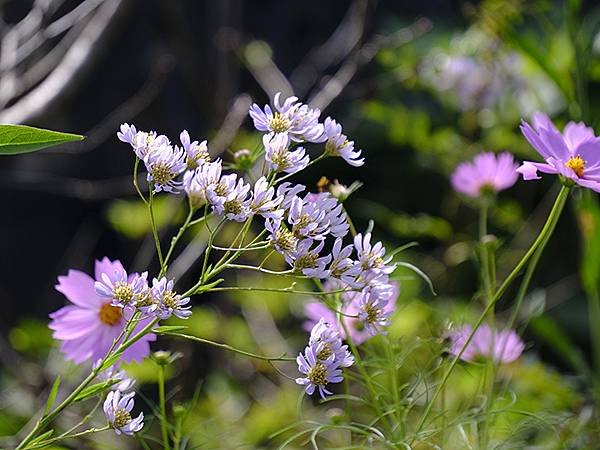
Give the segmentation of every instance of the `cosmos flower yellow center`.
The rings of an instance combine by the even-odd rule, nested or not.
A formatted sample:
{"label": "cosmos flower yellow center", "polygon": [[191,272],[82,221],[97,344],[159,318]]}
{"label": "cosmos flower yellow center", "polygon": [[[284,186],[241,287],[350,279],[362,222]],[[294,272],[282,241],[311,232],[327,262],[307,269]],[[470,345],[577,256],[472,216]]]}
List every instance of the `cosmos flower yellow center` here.
{"label": "cosmos flower yellow center", "polygon": [[100,309],[99,314],[100,321],[105,324],[112,326],[116,325],[120,320],[122,316],[122,308],[114,306],[109,303],[104,303]]}
{"label": "cosmos flower yellow center", "polygon": [[114,418],[115,416],[114,423],[113,423],[116,428],[120,428],[125,426],[131,422],[132,420],[130,413],[123,409],[118,409],[115,411]]}
{"label": "cosmos flower yellow center", "polygon": [[327,370],[326,366],[318,361],[313,367],[311,367],[307,374],[307,378],[315,385],[326,385]]}
{"label": "cosmos flower yellow center", "polygon": [[287,131],[290,126],[290,121],[285,117],[278,112],[273,115],[273,116],[269,121],[269,126],[271,130],[277,133],[281,133]]}
{"label": "cosmos flower yellow center", "polygon": [[585,161],[581,158],[582,157],[578,155],[574,157],[571,157],[565,164],[565,166],[573,170],[578,177],[582,177],[584,172],[585,166]]}

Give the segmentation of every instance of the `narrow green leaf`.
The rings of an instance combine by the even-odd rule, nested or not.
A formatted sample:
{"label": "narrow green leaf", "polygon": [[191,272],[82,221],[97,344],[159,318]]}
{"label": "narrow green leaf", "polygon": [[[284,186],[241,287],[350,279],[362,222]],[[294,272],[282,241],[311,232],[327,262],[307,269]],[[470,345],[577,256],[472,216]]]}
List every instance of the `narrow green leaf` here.
{"label": "narrow green leaf", "polygon": [[414,265],[406,262],[397,262],[396,264],[399,266],[404,267],[409,269],[415,273],[425,281],[433,295],[437,295],[432,282],[430,278],[420,269]]}
{"label": "narrow green leaf", "polygon": [[44,417],[49,412],[53,405],[59,388],[61,382],[61,378],[59,374],[54,382],[49,394],[46,405],[44,411]]}
{"label": "narrow green leaf", "polygon": [[182,331],[188,328],[187,326],[160,326],[158,327],[153,329],[152,331],[157,334],[161,334],[166,333],[177,331]]}
{"label": "narrow green leaf", "polygon": [[105,362],[104,362],[98,371],[100,372],[105,370],[112,366],[119,360],[123,353],[123,351],[112,354]]}
{"label": "narrow green leaf", "polygon": [[60,144],[73,141],[80,141],[84,139],[84,136],[42,129],[21,125],[0,125],[0,155],[8,155],[26,153],[32,152]]}
{"label": "narrow green leaf", "polygon": [[94,396],[108,389],[113,385],[117,383],[120,380],[109,380],[104,382],[98,383],[87,387],[75,398],[74,402],[82,401]]}
{"label": "narrow green leaf", "polygon": [[44,440],[48,438],[54,433],[54,429],[51,429],[46,432],[35,438],[30,442],[29,446],[34,446],[34,444],[38,444],[42,442]]}

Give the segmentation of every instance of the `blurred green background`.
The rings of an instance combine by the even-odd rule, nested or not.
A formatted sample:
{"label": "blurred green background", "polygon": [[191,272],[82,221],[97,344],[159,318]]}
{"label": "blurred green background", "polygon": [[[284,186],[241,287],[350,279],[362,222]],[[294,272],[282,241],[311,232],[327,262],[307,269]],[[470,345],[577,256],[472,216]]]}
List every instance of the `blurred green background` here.
{"label": "blurred green background", "polygon": [[[35,154],[0,159],[0,176],[3,204],[0,237],[0,436],[15,434],[39,407],[57,372],[74,382],[81,372],[65,363],[49,335],[47,315],[65,303],[53,284],[69,267],[91,271],[94,259],[107,255],[134,270],[157,269],[146,216],[131,187],[132,154],[114,135],[123,121],[176,138],[184,127],[194,139],[208,139],[211,152],[230,159],[233,151],[255,147],[260,138],[245,115],[252,100],[263,106],[276,91],[297,95],[339,120],[367,159],[363,168],[355,169],[331,158],[294,178],[315,190],[321,175],[348,185],[357,180],[365,183],[345,204],[359,230],[375,220],[374,235],[392,248],[415,240],[420,244],[402,254],[431,277],[437,296],[409,271],[394,274],[403,286],[390,334],[411,363],[427,367],[428,345],[438,345],[450,323],[472,320],[477,314],[478,275],[473,259],[478,214],[471,203],[452,191],[448,179],[456,164],[484,150],[512,152],[518,159],[538,159],[518,131],[519,122],[539,110],[551,115],[560,126],[570,119],[598,125],[600,83],[600,9],[592,2],[536,0],[441,1],[240,1],[0,1],[0,122],[23,123],[87,135],[88,140]],[[591,364],[587,296],[580,278],[595,283],[599,261],[594,254],[598,207],[576,192],[538,268],[519,323],[529,348],[523,362],[509,369],[522,411],[548,411],[547,430],[557,418],[583,415],[586,393],[581,380],[582,367]],[[303,419],[333,421],[345,414],[339,405],[318,406],[269,365],[185,342],[161,338],[154,348],[177,350],[185,355],[171,367],[169,396],[183,407],[174,410],[193,448],[277,447],[293,434],[273,435]],[[266,354],[298,353],[307,338],[302,328],[304,297],[245,293],[197,297],[189,333]],[[498,273],[506,275],[536,235],[558,190],[557,180],[547,177],[537,182],[520,183],[500,196],[490,218],[490,231],[500,239]],[[47,82],[90,23],[103,23],[103,30],[89,46],[80,67],[67,64],[66,87]],[[194,274],[187,266],[198,257],[204,237],[200,231],[188,234],[171,274],[185,287]],[[158,198],[158,222],[166,236],[175,231],[184,210],[178,198]],[[39,12],[38,28],[46,30],[34,51],[9,46],[17,28],[24,43],[31,37],[17,27],[33,12]],[[149,405],[153,403],[155,371],[151,361],[129,367]],[[230,275],[232,284],[287,286],[285,279],[242,273]],[[456,372],[456,409],[473,393],[469,374]],[[332,433],[324,448],[344,445],[344,433]],[[117,440],[102,436],[97,448],[122,448]],[[497,309],[500,320],[507,317],[512,291]],[[83,16],[77,21],[55,23],[74,9]],[[375,338],[368,344],[376,354],[382,343]],[[506,440],[514,423],[507,415]],[[295,377],[293,363],[281,369]],[[507,448],[521,448],[509,439]]]}

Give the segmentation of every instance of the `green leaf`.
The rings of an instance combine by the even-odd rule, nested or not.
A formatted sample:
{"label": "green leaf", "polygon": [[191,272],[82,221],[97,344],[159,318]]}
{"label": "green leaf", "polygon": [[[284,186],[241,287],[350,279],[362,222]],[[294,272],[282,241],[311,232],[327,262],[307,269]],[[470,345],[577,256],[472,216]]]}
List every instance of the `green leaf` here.
{"label": "green leaf", "polygon": [[117,380],[109,380],[104,382],[99,383],[89,386],[82,391],[74,400],[74,402],[82,401],[94,396],[106,390],[119,381]]}
{"label": "green leaf", "polygon": [[56,380],[54,382],[48,397],[46,405],[44,411],[44,416],[49,412],[53,405],[61,382],[61,380],[60,376],[57,376]]}
{"label": "green leaf", "polygon": [[80,141],[84,139],[84,136],[47,130],[21,125],[0,125],[0,155],[8,155],[26,153],[32,152],[60,144],[73,141]]}
{"label": "green leaf", "polygon": [[152,332],[159,334],[167,333],[177,331],[182,331],[188,328],[186,327],[188,326],[160,326],[158,327],[153,329]]}
{"label": "green leaf", "polygon": [[45,440],[46,439],[51,437],[54,432],[54,429],[50,429],[50,430],[33,439],[30,443],[29,446],[34,446],[34,444],[38,444]]}

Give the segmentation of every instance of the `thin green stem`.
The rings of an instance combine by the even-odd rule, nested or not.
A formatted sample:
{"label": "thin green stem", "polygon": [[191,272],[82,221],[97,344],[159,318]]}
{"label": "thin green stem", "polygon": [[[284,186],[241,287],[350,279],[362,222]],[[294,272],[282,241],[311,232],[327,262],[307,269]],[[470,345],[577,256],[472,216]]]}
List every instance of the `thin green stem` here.
{"label": "thin green stem", "polygon": [[149,199],[147,204],[150,218],[151,226],[152,231],[155,243],[157,254],[159,261],[161,269],[161,274],[165,269],[165,265],[161,248],[160,238],[159,238],[155,220],[153,200],[154,198],[154,192],[152,183],[149,183]]}
{"label": "thin green stem", "polygon": [[101,428],[91,428],[87,430],[80,432],[72,434],[63,435],[53,438],[41,441],[34,444],[24,448],[31,449],[42,448],[59,441],[66,439],[70,439],[84,436],[95,433],[106,431],[110,429],[110,426],[106,426]]}
{"label": "thin green stem", "polygon": [[164,450],[170,450],[169,438],[168,433],[168,421],[166,412],[165,393],[165,369],[163,364],[159,364],[158,373],[158,384],[159,404],[161,416],[160,419],[161,432]]}
{"label": "thin green stem", "polygon": [[166,255],[164,259],[164,266],[161,270],[159,274],[159,278],[163,276],[168,268],[168,264],[176,245],[190,225],[194,212],[193,207],[189,204],[187,217],[176,235],[172,238],[170,246]]}
{"label": "thin green stem", "polygon": [[145,197],[141,191],[138,182],[138,171],[140,159],[136,157],[135,164],[134,162],[133,179],[133,184],[139,196],[146,205],[148,203]]}
{"label": "thin green stem", "polygon": [[472,340],[474,335],[496,303],[497,303],[505,292],[545,239],[552,234],[568,198],[569,188],[565,186],[562,186],[546,221],[540,233],[523,257],[507,277],[483,311],[479,317],[470,334],[460,350],[455,356],[445,373],[443,378],[427,405],[423,415],[417,427],[415,434],[415,439],[423,428],[432,409],[434,403],[447,382],[451,374],[465,350]]}
{"label": "thin green stem", "polygon": [[160,334],[175,336],[203,343],[252,358],[261,360],[266,361],[284,361],[291,362],[297,359],[290,357],[285,357],[285,353],[279,356],[273,357],[266,356],[260,355],[236,348],[227,344],[220,343],[205,339],[199,337],[177,332],[171,332],[167,331]]}

